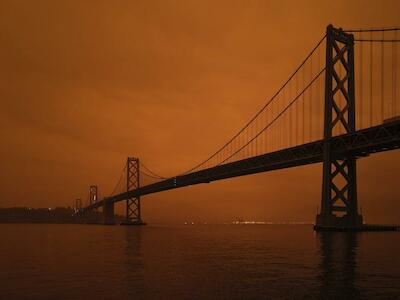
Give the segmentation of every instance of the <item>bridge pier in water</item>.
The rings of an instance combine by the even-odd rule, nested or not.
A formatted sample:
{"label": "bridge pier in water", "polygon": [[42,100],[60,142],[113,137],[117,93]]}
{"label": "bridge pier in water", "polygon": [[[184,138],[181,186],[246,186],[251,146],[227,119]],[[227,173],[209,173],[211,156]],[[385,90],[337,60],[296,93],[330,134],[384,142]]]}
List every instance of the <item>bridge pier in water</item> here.
{"label": "bridge pier in water", "polygon": [[105,225],[113,225],[115,224],[114,211],[114,202],[110,201],[105,201],[103,208],[104,222]]}
{"label": "bridge pier in water", "polygon": [[[327,27],[326,40],[326,60],[325,83],[324,141],[323,150],[323,175],[321,209],[320,214],[317,215],[315,230],[353,228],[361,228],[363,224],[362,215],[358,213],[356,164],[356,157],[344,154],[335,157],[331,149],[331,141],[334,131],[339,132],[340,130],[346,133],[353,133],[356,131],[355,112],[355,85],[354,62],[354,36],[330,25]],[[344,75],[339,71],[344,69]]]}

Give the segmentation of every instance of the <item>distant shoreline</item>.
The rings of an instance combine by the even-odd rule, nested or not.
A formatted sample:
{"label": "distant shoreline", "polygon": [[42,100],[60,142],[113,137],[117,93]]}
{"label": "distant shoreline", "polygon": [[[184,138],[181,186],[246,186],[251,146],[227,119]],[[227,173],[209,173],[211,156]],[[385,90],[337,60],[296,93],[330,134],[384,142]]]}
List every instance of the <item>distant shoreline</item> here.
{"label": "distant shoreline", "polygon": [[[18,207],[13,207],[11,208],[0,208],[0,223],[13,224],[17,223],[26,224],[86,224],[90,223],[94,224],[98,223],[102,223],[104,218],[102,212],[93,211],[89,212],[84,215],[78,215],[74,209],[70,207],[42,208]],[[123,221],[124,217],[116,215],[118,221]]]}

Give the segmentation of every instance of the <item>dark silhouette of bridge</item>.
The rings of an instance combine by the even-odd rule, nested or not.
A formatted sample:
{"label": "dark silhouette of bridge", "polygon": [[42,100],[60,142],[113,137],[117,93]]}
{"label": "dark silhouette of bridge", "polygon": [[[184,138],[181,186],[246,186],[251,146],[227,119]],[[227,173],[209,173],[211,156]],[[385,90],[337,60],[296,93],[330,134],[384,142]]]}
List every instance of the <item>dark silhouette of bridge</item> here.
{"label": "dark silhouette of bridge", "polygon": [[[321,209],[316,218],[316,229],[349,228],[361,228],[363,221],[358,209],[357,192],[357,159],[379,152],[394,150],[400,148],[400,102],[397,95],[399,65],[397,61],[398,49],[397,28],[353,30],[342,30],[329,25],[325,34],[300,65],[283,85],[239,132],[207,159],[184,173],[171,177],[160,176],[141,163],[138,158],[129,157],[116,187],[110,196],[98,199],[97,186],[90,186],[89,204],[83,208],[80,201],[76,211],[83,213],[94,209],[103,208],[105,224],[114,224],[114,203],[126,200],[126,224],[143,225],[140,208],[141,196],[187,186],[235,177],[316,163],[323,163]],[[118,192],[118,188],[124,182],[124,191]]]}

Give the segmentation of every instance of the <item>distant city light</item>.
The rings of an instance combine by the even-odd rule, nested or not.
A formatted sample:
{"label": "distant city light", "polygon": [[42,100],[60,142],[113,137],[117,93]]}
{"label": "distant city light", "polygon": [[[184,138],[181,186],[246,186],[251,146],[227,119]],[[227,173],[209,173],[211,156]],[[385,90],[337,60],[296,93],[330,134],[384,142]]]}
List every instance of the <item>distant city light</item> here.
{"label": "distant city light", "polygon": [[270,222],[258,221],[235,221],[231,223],[235,224],[267,224]]}

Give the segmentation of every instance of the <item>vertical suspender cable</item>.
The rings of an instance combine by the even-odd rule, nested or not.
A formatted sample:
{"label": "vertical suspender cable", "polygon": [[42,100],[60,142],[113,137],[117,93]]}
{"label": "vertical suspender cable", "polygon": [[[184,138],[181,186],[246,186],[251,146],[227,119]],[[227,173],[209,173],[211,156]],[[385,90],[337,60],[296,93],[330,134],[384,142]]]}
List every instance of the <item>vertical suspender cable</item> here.
{"label": "vertical suspender cable", "polygon": [[[236,148],[239,149],[240,145],[240,140],[243,133],[242,133],[235,138],[236,142],[235,143],[235,150]],[[239,157],[241,154],[242,153],[238,153],[236,157]]]}
{"label": "vertical suspender cable", "polygon": [[[235,144],[235,147],[234,152],[236,152],[236,149],[239,149],[240,145],[239,146],[241,134],[237,136],[234,140]],[[239,153],[238,156],[240,155]]]}
{"label": "vertical suspender cable", "polygon": [[[272,152],[273,146],[273,134],[272,136],[273,131],[271,127],[269,134],[268,133],[269,137],[269,152]],[[271,105],[269,109],[268,119],[271,120],[272,120],[273,108],[273,103],[271,103]]]}
{"label": "vertical suspender cable", "polygon": [[373,124],[373,99],[372,101],[373,93],[373,45],[372,41],[373,37],[373,33],[371,31],[370,36],[371,34],[370,49],[370,126],[374,125]]}
{"label": "vertical suspender cable", "polygon": [[[265,144],[266,152],[269,153],[269,134],[266,130],[265,136],[265,140],[266,146]],[[268,124],[268,123],[269,117],[268,119],[269,113],[269,109],[266,109],[266,124]]]}
{"label": "vertical suspender cable", "polygon": [[237,140],[236,139],[232,140],[230,144],[231,146],[229,151],[232,151],[232,154],[235,150],[235,142],[236,144],[235,140]]}
{"label": "vertical suspender cable", "polygon": [[[243,143],[243,139],[244,140],[246,139],[246,135],[247,127],[240,136],[241,138],[239,140],[239,146],[241,149]],[[244,151],[240,151],[239,154],[239,155],[241,159],[245,158],[245,149],[242,150]]]}
{"label": "vertical suspender cable", "polygon": [[[273,152],[274,150],[274,130],[273,125],[270,130],[270,152]],[[272,104],[271,102],[270,113],[270,118],[272,121],[274,114],[274,106],[275,100]]]}
{"label": "vertical suspender cable", "polygon": [[[281,121],[280,122],[280,148],[284,148],[284,134],[283,134],[285,122],[284,121],[284,116],[283,116]],[[282,90],[280,105],[279,112],[282,110],[280,109],[284,109],[285,105],[284,93]]]}
{"label": "vertical suspender cable", "polygon": [[213,167],[218,161],[218,159],[220,154],[219,152],[216,156],[211,159],[210,163],[210,167]]}
{"label": "vertical suspender cable", "polygon": [[227,147],[224,148],[223,155],[222,156],[224,160],[227,155],[225,154],[227,153],[229,148],[229,144],[228,143]]}
{"label": "vertical suspender cable", "polygon": [[[242,141],[246,139],[246,135],[247,127],[240,136],[241,136],[241,139],[239,141],[239,146],[241,149],[241,147],[245,142]],[[237,159],[244,159],[245,157],[245,153],[246,149],[244,149],[238,153],[240,157]]]}
{"label": "vertical suspender cable", "polygon": [[[297,131],[299,126],[298,123],[298,119],[297,114],[298,116],[298,110],[297,106],[298,102],[297,101],[294,105],[294,112],[295,116],[294,121],[294,144],[297,145]],[[296,75],[296,91],[295,96],[296,98],[299,91],[299,77],[300,76]]]}
{"label": "vertical suspender cable", "polygon": [[[290,136],[289,138],[290,131],[290,127],[286,126],[284,127],[285,145],[286,147],[290,147]],[[284,103],[285,107],[287,104],[285,103],[288,102],[289,104],[290,98],[290,93],[288,89],[288,91],[284,90],[285,99]],[[285,124],[289,124],[290,120],[290,116],[288,111],[286,112],[285,113],[287,121]],[[286,102],[286,98],[288,98],[288,99]],[[288,129],[289,127],[289,131]]]}
{"label": "vertical suspender cable", "polygon": [[[277,149],[279,149],[280,139],[279,131],[280,129],[280,122],[276,122],[276,145]],[[278,94],[278,97],[276,103],[277,109],[276,107],[277,114],[279,114],[280,100],[280,94]]]}
{"label": "vertical suspender cable", "polygon": [[[361,42],[359,42],[359,47],[360,71],[360,80],[358,81],[360,86],[359,99],[360,99],[359,104],[360,102],[359,112],[360,110],[359,117],[359,129],[362,129],[363,127],[363,100],[364,102],[363,95],[363,43]],[[359,36],[361,40],[362,38],[362,32],[360,32]]]}
{"label": "vertical suspender cable", "polygon": [[[271,129],[271,152],[275,151],[275,129],[274,127],[276,126],[272,126]],[[276,104],[275,100],[272,104],[271,109],[271,119],[274,119],[275,111],[275,102]]]}
{"label": "vertical suspender cable", "polygon": [[[252,123],[248,128],[247,134],[245,142],[246,144],[250,139],[251,141],[252,131]],[[246,158],[250,157],[251,156],[252,144],[251,142],[246,148],[247,149],[246,152]]]}
{"label": "vertical suspender cable", "polygon": [[[280,146],[280,122],[276,122],[276,149],[278,150]],[[279,114],[280,104],[281,98],[281,94],[278,94],[278,97],[276,103],[276,113]]]}
{"label": "vertical suspender cable", "polygon": [[[261,150],[260,148],[260,150],[263,155],[266,151],[265,146],[265,134],[264,132],[261,136],[260,145]],[[261,127],[262,129],[265,123],[266,125],[266,120],[264,124],[264,120],[266,119],[266,112],[264,111],[261,116]]]}
{"label": "vertical suspender cable", "polygon": [[[285,125],[287,124],[286,119],[286,113],[283,117],[281,129],[281,134],[282,148],[286,148],[286,144]],[[282,98],[283,96],[282,107],[284,108],[286,104],[285,90],[283,91],[282,92]]]}
{"label": "vertical suspender cable", "polygon": [[[244,140],[246,139],[246,135],[247,127],[240,136],[241,138],[239,140],[239,146],[241,149],[243,143],[243,139]],[[244,151],[240,151],[239,154],[240,158],[245,158],[245,149],[242,150]]]}
{"label": "vertical suspender cable", "polygon": [[229,143],[227,149],[226,153],[227,152],[226,156],[229,156],[232,150],[233,146],[233,144],[231,143]]}
{"label": "vertical suspender cable", "polygon": [[[282,120],[279,121],[279,127],[278,125],[279,131],[278,129],[279,142],[278,147],[279,149],[283,148],[282,145],[282,138],[283,140],[282,131],[282,126],[283,128]],[[279,99],[278,104],[278,113],[279,113],[282,106],[281,103],[283,98],[281,93]]]}
{"label": "vertical suspender cable", "polygon": [[[321,105],[320,105],[322,100],[321,93],[321,81],[318,77],[317,86],[317,97],[316,110],[317,114],[316,115],[317,119],[316,125],[317,123],[317,139],[319,139],[322,132],[322,130],[320,130],[321,123],[320,118],[321,120]],[[321,55],[321,51],[319,46],[317,56],[317,71],[319,71],[321,67],[321,61],[320,63]]]}
{"label": "vertical suspender cable", "polygon": [[[271,152],[273,152],[275,148],[275,137],[274,126],[272,126],[271,129],[271,134],[270,132],[271,138]],[[275,109],[274,108],[275,104],[275,100],[271,105],[271,115],[270,113],[271,119],[274,119],[274,113]]]}
{"label": "vertical suspender cable", "polygon": [[[244,139],[244,144],[246,144],[250,139],[249,137],[251,129],[251,125],[245,130],[246,134],[246,135]],[[250,146],[250,145],[244,148],[244,158],[247,158],[249,156]]]}
{"label": "vertical suspender cable", "polygon": [[[276,122],[273,127],[272,125],[273,130],[274,142],[274,151],[276,151],[277,145],[277,127]],[[277,108],[277,101],[274,101],[273,106],[273,113],[272,115],[274,119],[276,114]]]}
{"label": "vertical suspender cable", "polygon": [[[254,137],[257,133],[257,117],[254,122],[252,128],[253,126],[253,131]],[[251,144],[253,144],[252,149],[252,156],[255,156],[256,154],[255,155],[256,151],[256,140],[258,139],[255,139],[253,143]]]}
{"label": "vertical suspender cable", "polygon": [[[255,140],[255,155],[258,155],[258,140],[259,142],[258,138],[256,139]],[[258,127],[259,117],[257,117],[255,121],[256,122],[255,127],[255,131],[257,135],[258,132]]]}
{"label": "vertical suspender cable", "polygon": [[[283,148],[283,134],[282,134],[284,122],[284,118],[282,118],[279,123],[279,147],[280,149]],[[282,91],[281,97],[279,102],[279,106],[278,113],[280,113],[281,109],[284,108],[285,108],[285,102],[284,104],[285,98],[283,97],[283,93]]]}
{"label": "vertical suspender cable", "polygon": [[[236,144],[237,145],[237,149],[241,148],[240,147],[241,142],[241,138],[244,133],[243,131],[242,133],[238,135]],[[242,153],[237,153],[237,156],[236,157],[240,158]]]}
{"label": "vertical suspender cable", "polygon": [[224,148],[219,154],[218,158],[215,164],[214,165],[220,164],[219,163],[219,162],[224,160],[224,156],[225,150]]}
{"label": "vertical suspender cable", "polygon": [[[270,136],[269,141],[270,139],[269,147],[270,145],[270,152],[273,152],[274,146],[274,140],[273,131],[273,127],[271,127],[269,135]],[[274,113],[274,109],[273,109],[274,107],[272,102],[271,104],[269,116],[269,120],[272,120],[273,118]]]}
{"label": "vertical suspender cable", "polygon": [[[250,135],[249,139],[251,139],[253,135],[254,130],[253,126],[254,128],[254,121],[249,127],[249,137]],[[247,156],[251,157],[253,154],[253,148],[254,144],[255,143],[251,142],[248,147],[249,149],[249,155]]]}
{"label": "vertical suspender cable", "polygon": [[[265,151],[267,154],[268,150],[268,148],[269,138],[267,130],[264,134]],[[268,125],[268,113],[269,109],[265,110],[265,120],[264,127],[267,123]]]}
{"label": "vertical suspender cable", "polygon": [[[288,134],[289,138],[289,143],[288,147],[291,147],[292,145],[292,121],[291,114],[291,110],[290,107],[288,112],[289,120],[289,130]],[[292,92],[292,83],[293,82],[289,83],[289,91],[288,100],[290,104]]]}
{"label": "vertical suspender cable", "polygon": [[[249,135],[249,131],[251,126],[250,126],[244,131],[245,133],[245,135],[243,140],[243,144],[246,144],[249,139],[248,137]],[[249,149],[249,147],[245,147],[243,152],[244,158],[247,158]]]}
{"label": "vertical suspender cable", "polygon": [[[254,137],[257,133],[257,129],[256,125],[257,123],[257,118],[256,118],[252,126],[253,128],[252,133],[253,131],[252,135],[252,137],[254,133]],[[252,147],[252,152],[251,156],[255,156],[256,150],[256,139],[255,139],[252,144],[253,144]]]}
{"label": "vertical suspender cable", "polygon": [[[393,57],[392,61],[393,67],[392,73],[393,80],[392,78],[393,92],[392,91],[393,95],[392,97],[393,99],[392,107],[393,105],[393,116],[396,116],[397,114],[397,89],[397,43],[395,42],[392,44],[393,54],[392,52]],[[395,31],[395,40],[397,39],[397,31]]]}
{"label": "vertical suspender cable", "polygon": [[[270,130],[267,134],[267,144],[268,152],[271,152],[272,144],[272,135],[271,137],[272,130]],[[268,125],[270,118],[271,120],[271,115],[272,103],[268,110],[267,111],[267,123]]]}
{"label": "vertical suspender cable", "polygon": [[[305,93],[303,93],[302,98],[302,134],[302,143],[306,142],[305,141],[305,104],[306,98]],[[306,66],[306,64],[303,68],[302,77],[303,77],[302,84],[302,90],[304,90],[305,84]]]}
{"label": "vertical suspender cable", "polygon": [[[252,122],[254,123],[250,125],[250,139],[252,138],[255,131],[255,127],[254,126],[255,122]],[[254,154],[254,149],[255,143],[253,142],[251,143],[250,144],[250,155],[248,156],[253,156]],[[254,119],[257,120],[257,119],[258,118]]]}
{"label": "vertical suspender cable", "polygon": [[[278,149],[281,149],[282,147],[282,122],[283,124],[282,120],[279,120],[278,125],[278,136],[279,138]],[[282,95],[279,99],[278,104],[278,114],[280,113],[282,105],[281,103],[282,101]]]}
{"label": "vertical suspender cable", "polygon": [[[280,129],[279,133],[280,139],[280,148],[284,148],[284,138],[283,134],[284,122],[284,116],[280,122]],[[285,107],[284,98],[284,91],[282,91],[279,111],[280,111],[280,109]]]}
{"label": "vertical suspender cable", "polygon": [[231,147],[231,146],[230,142],[226,147],[224,154],[224,160],[225,158],[225,157],[229,156],[230,151]]}
{"label": "vertical suspender cable", "polygon": [[395,86],[395,80],[394,76],[395,64],[395,44],[397,43],[392,43],[392,60],[391,58],[392,66],[392,84],[391,101],[391,115],[392,117],[395,116],[395,97],[394,99],[395,90],[394,92]]}
{"label": "vertical suspender cable", "polygon": [[[308,112],[309,110],[309,117],[308,115],[309,120],[308,135],[308,141],[311,141],[312,139],[312,120],[313,116],[312,111],[312,94],[313,86],[310,87],[309,98],[309,107]],[[312,59],[311,57],[310,64],[310,80],[312,80],[313,70],[313,66]]]}
{"label": "vertical suspender cable", "polygon": [[383,123],[384,117],[384,41],[383,43],[384,37],[384,31],[382,31],[382,35],[381,50],[381,119]]}

